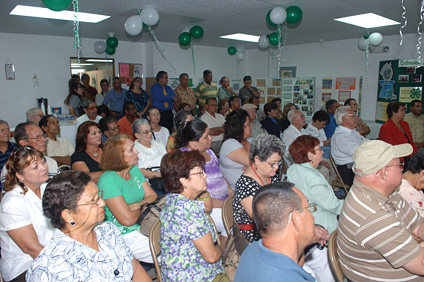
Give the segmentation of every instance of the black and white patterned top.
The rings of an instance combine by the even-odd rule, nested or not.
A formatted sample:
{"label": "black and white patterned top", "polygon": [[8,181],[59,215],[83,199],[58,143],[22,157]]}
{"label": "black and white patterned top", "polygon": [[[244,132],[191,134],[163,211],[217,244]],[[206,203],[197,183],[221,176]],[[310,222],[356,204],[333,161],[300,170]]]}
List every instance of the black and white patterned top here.
{"label": "black and white patterned top", "polygon": [[[244,198],[253,197],[256,193],[262,186],[258,183],[254,179],[250,177],[245,175],[241,175],[237,182],[232,205],[233,205],[233,213],[235,222],[239,224],[252,224],[253,221],[246,212],[241,204],[241,202]],[[260,240],[260,234],[255,230],[240,230],[245,237],[249,243]],[[272,183],[279,182],[279,177],[276,175],[270,179]]]}

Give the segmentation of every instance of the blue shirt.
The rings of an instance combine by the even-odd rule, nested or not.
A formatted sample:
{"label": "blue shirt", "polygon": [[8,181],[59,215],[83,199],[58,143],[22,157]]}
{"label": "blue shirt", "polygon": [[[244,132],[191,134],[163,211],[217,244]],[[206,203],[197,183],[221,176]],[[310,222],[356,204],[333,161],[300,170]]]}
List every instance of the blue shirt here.
{"label": "blue shirt", "polygon": [[317,281],[311,275],[304,270],[290,258],[282,254],[274,252],[264,247],[261,240],[254,242],[245,249],[241,257],[235,277],[234,282],[255,282],[259,281],[274,282],[282,282],[313,281]]}
{"label": "blue shirt", "polygon": [[7,160],[11,154],[14,150],[18,149],[18,145],[16,143],[8,142],[8,146],[5,152],[4,153],[0,151],[0,172],[1,170],[5,164]]}
{"label": "blue shirt", "polygon": [[103,104],[108,106],[109,105],[110,110],[121,113],[122,111],[123,113],[123,107],[125,95],[127,91],[126,89],[121,88],[121,92],[118,92],[114,89],[110,90],[105,96],[103,102]]}
{"label": "blue shirt", "polygon": [[[169,111],[173,109],[174,97],[176,97],[175,93],[173,92],[172,88],[167,85],[164,86],[167,95],[164,95],[164,90],[162,85],[158,83],[157,83],[152,86],[150,90],[150,94],[152,99],[152,105],[160,110],[165,111]],[[167,103],[166,107],[165,103]]]}
{"label": "blue shirt", "polygon": [[326,125],[324,129],[327,139],[331,138],[337,126],[338,126],[335,120],[334,115],[335,114],[329,113],[328,113],[330,118],[330,122]]}

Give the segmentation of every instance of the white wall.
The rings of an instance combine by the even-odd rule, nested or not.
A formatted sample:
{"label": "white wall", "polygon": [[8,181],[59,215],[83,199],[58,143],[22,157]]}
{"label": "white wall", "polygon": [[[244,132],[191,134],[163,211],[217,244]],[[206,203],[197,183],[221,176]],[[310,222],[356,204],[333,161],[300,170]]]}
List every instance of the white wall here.
{"label": "white wall", "polygon": [[[415,46],[419,37],[414,34],[412,35],[404,35],[404,41],[402,46],[399,46],[400,36],[385,36],[382,45],[391,47],[389,53],[375,54],[369,54],[368,87],[368,91],[367,89],[365,52],[358,49],[357,45],[358,39],[324,42],[324,44],[319,43],[289,46],[287,47],[285,61],[282,66],[297,66],[297,77],[316,77],[316,89],[315,110],[321,106],[320,100],[321,96],[322,78],[329,77],[333,77],[364,76],[364,83],[362,99],[362,118],[368,120],[374,120],[378,86],[379,61],[398,59],[416,59],[418,55]],[[276,77],[276,66],[273,62],[271,56],[268,51],[250,50],[246,52],[247,68],[253,77]]]}
{"label": "white wall", "polygon": [[[24,113],[28,108],[36,106],[36,98],[43,96],[48,98],[50,106],[61,106],[66,111],[63,102],[67,94],[67,83],[70,76],[69,57],[76,57],[76,52],[73,46],[73,38],[18,34],[0,33],[0,60],[4,65],[9,58],[14,63],[16,71],[16,80],[10,81],[5,80],[5,68],[0,66],[0,119],[6,119],[12,128],[24,120]],[[365,69],[365,52],[361,52],[357,47],[357,39],[291,46],[287,47],[286,56],[284,66],[297,66],[297,76],[312,76],[317,78],[317,93],[316,108],[319,101],[321,82],[322,77],[358,76],[366,76]],[[253,77],[276,77],[275,67],[267,51],[251,50],[246,51],[245,61],[241,62],[238,71],[235,58],[227,54],[226,48],[207,47],[194,45],[196,69],[195,84],[201,76],[204,69],[212,69],[215,81],[224,75],[234,79],[249,74]],[[118,75],[118,62],[143,64],[143,71],[146,77],[154,76],[160,69],[168,72],[170,77],[176,77],[182,72],[186,72],[193,78],[192,54],[190,49],[183,49],[176,43],[162,43],[163,47],[177,65],[177,72],[174,72],[153,43],[120,42],[116,54],[111,57],[115,59],[115,70]],[[399,46],[399,36],[384,37],[383,45],[391,46],[388,54],[369,54],[369,91],[364,90],[362,105],[362,117],[367,120],[374,120],[377,93],[378,73],[378,62],[382,60],[399,59],[412,59],[417,57],[415,46],[417,39],[417,35],[406,35],[403,46]],[[104,57],[94,52],[93,45],[98,40],[82,38],[82,57]],[[32,76],[38,74],[39,82],[39,87],[33,87]]]}

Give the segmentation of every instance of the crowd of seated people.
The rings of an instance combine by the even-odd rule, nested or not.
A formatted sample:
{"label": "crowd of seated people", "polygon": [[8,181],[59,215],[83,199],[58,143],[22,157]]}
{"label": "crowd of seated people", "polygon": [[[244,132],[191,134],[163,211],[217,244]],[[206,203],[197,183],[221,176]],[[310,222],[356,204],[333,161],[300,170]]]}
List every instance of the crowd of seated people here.
{"label": "crowd of seated people", "polygon": [[[0,163],[2,186],[0,209],[0,273],[5,281],[56,281],[95,280],[152,281],[144,268],[151,268],[153,260],[148,237],[142,234],[137,221],[143,208],[160,197],[166,197],[165,205],[160,215],[160,272],[163,281],[229,281],[224,269],[222,260],[228,238],[222,216],[223,202],[233,195],[234,220],[250,245],[242,257],[235,281],[257,281],[255,274],[286,270],[287,277],[271,276],[266,281],[295,281],[300,276],[306,281],[336,281],[330,270],[326,247],[329,236],[339,228],[342,256],[342,267],[349,279],[362,281],[359,277],[384,276],[384,270],[372,273],[355,268],[363,249],[351,246],[354,240],[345,230],[352,230],[352,217],[370,234],[384,227],[367,225],[357,218],[361,196],[371,195],[370,207],[383,206],[378,215],[389,219],[395,225],[398,212],[403,215],[400,225],[402,232],[393,227],[389,233],[404,240],[393,240],[389,247],[370,242],[373,248],[382,250],[401,249],[396,243],[400,242],[406,246],[408,253],[395,251],[397,260],[377,252],[370,257],[389,272],[399,269],[395,277],[422,280],[423,251],[417,247],[424,236],[421,220],[424,182],[424,149],[417,151],[408,124],[403,120],[405,105],[401,103],[389,103],[387,110],[389,119],[380,132],[380,142],[371,144],[358,130],[357,102],[352,100],[344,108],[332,99],[325,110],[317,111],[307,126],[302,112],[292,103],[282,104],[278,97],[260,109],[258,91],[246,79],[242,97],[230,87],[228,76],[221,79],[221,97],[209,71],[205,71],[203,80],[193,92],[189,90],[187,73],[180,76],[181,88],[170,89],[166,72],[158,72],[156,87],[166,99],[162,101],[143,90],[141,77],[134,78],[128,91],[122,88],[120,78],[114,78],[111,91],[108,81],[102,81],[102,91],[98,93],[89,83],[89,75],[84,75],[81,83],[74,77],[69,82],[69,92],[66,102],[77,123],[75,140],[67,140],[60,137],[59,119],[36,108],[26,111],[27,121],[15,126],[12,143],[8,122],[0,119]],[[330,150],[345,181],[352,188],[345,201],[337,198],[325,173]],[[280,178],[284,158],[288,161],[287,180]],[[325,128],[328,123],[334,132],[331,137],[326,136]],[[386,206],[384,199],[393,199],[397,206]],[[361,150],[370,155],[379,153],[385,158],[364,156]],[[212,138],[221,134],[222,142],[214,143]],[[408,160],[409,165],[401,176],[401,169]],[[170,114],[175,127],[169,130]],[[64,171],[63,165],[70,166],[71,171]],[[286,247],[276,249],[274,242]],[[218,117],[220,122],[209,123]]]}

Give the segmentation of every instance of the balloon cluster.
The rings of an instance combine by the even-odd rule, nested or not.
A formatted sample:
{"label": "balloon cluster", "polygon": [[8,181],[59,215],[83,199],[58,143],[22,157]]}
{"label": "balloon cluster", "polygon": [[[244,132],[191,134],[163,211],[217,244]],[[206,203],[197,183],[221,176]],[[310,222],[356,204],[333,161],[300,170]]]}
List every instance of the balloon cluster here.
{"label": "balloon cluster", "polygon": [[51,10],[56,11],[60,11],[64,10],[68,8],[72,1],[73,0],[42,0],[43,4],[48,8]]}
{"label": "balloon cluster", "polygon": [[179,42],[181,45],[182,46],[186,46],[190,45],[191,41],[191,37],[196,38],[194,39],[199,39],[203,37],[204,30],[203,29],[201,26],[193,26],[190,30],[189,32],[182,32],[179,36]]}
{"label": "balloon cluster", "polygon": [[109,33],[109,37],[107,38],[106,43],[102,41],[97,41],[94,45],[94,51],[99,54],[106,52],[106,54],[111,55],[115,54],[116,50],[116,48],[118,45],[118,40],[114,35],[114,33]]}
{"label": "balloon cluster", "polygon": [[[288,24],[296,24],[301,21],[303,14],[302,10],[297,6],[291,6],[286,9],[282,7],[278,6],[270,10],[269,10],[266,16],[266,21],[269,26],[273,27],[281,25],[285,22]],[[268,48],[270,44],[274,46],[278,46],[282,41],[282,37],[278,32],[274,32],[267,35],[263,35],[258,39],[258,44],[260,48]]]}
{"label": "balloon cluster", "polygon": [[237,47],[237,48],[233,46],[228,47],[227,52],[230,56],[235,55],[235,57],[237,61],[241,61],[244,60],[245,54],[245,48],[241,45]]}
{"label": "balloon cluster", "polygon": [[153,26],[157,24],[159,20],[159,14],[156,9],[148,7],[148,8],[143,9],[139,15],[132,16],[128,18],[125,22],[124,26],[125,30],[129,35],[134,36],[138,35],[142,32],[143,28],[146,28],[146,25],[151,26]]}
{"label": "balloon cluster", "polygon": [[383,37],[380,33],[376,32],[375,32],[371,34],[365,34],[359,39],[358,44],[358,48],[363,51],[367,50],[370,45],[374,46],[378,46],[382,43],[383,39]]}

